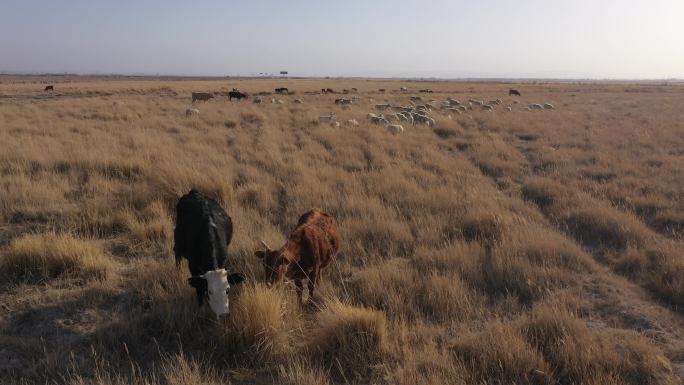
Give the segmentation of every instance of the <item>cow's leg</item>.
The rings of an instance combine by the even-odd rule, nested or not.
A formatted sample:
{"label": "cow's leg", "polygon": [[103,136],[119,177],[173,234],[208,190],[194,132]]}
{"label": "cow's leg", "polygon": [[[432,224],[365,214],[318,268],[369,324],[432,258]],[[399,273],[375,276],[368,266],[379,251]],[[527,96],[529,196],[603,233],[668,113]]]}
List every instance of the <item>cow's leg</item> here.
{"label": "cow's leg", "polygon": [[318,283],[320,275],[320,269],[316,269],[310,274],[308,284],[309,294],[309,298],[312,302],[314,299],[314,295],[315,287]]}
{"label": "cow's leg", "polygon": [[301,279],[296,279],[295,282],[297,292],[298,302],[301,306],[302,303],[303,291],[303,285]]}

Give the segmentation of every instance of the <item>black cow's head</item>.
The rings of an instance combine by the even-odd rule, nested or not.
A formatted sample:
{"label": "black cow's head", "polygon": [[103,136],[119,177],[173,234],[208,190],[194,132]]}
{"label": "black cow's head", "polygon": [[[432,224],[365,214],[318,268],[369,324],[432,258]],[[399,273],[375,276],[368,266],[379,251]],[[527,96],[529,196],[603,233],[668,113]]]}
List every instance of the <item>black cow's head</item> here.
{"label": "black cow's head", "polygon": [[189,284],[195,288],[197,293],[198,302],[200,306],[208,295],[208,302],[213,312],[219,317],[229,314],[229,307],[228,290],[231,284],[237,284],[243,282],[246,277],[240,273],[234,273],[229,275],[225,269],[219,269],[217,270],[209,271],[202,275],[192,277],[188,279]]}

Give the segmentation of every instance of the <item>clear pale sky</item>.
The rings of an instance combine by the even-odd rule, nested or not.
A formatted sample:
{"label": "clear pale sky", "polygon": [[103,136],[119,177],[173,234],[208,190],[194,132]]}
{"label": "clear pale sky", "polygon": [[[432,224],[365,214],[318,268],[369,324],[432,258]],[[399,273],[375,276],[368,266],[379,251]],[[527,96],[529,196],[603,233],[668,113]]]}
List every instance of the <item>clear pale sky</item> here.
{"label": "clear pale sky", "polygon": [[422,0],[336,0],[251,0],[235,1],[203,0],[117,0],[0,0],[0,71],[100,74],[245,75],[288,70],[291,75],[316,76],[489,77],[618,78],[684,78],[684,0],[516,0]]}

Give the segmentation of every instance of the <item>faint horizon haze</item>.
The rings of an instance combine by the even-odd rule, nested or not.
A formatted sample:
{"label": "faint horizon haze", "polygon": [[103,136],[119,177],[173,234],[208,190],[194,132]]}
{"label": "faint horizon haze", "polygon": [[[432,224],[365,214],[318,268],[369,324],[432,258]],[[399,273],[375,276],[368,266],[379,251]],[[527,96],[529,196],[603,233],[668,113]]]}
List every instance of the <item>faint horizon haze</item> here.
{"label": "faint horizon haze", "polygon": [[261,0],[247,2],[204,0],[194,2],[152,0],[107,2],[100,0],[4,0],[0,9],[0,73],[52,73],[216,76],[255,76],[289,71],[291,76],[320,76],[438,78],[679,79],[684,78],[684,0],[624,1],[614,0],[561,2],[536,0],[430,1],[390,0],[331,2],[304,0],[289,1]]}

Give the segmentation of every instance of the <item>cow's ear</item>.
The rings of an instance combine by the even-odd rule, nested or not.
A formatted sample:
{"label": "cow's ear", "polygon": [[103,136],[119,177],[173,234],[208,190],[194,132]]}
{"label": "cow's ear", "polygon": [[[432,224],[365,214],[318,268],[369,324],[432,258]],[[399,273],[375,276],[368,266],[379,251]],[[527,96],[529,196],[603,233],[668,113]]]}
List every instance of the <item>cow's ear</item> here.
{"label": "cow's ear", "polygon": [[265,257],[266,253],[266,252],[262,250],[258,250],[254,252],[254,254],[257,258],[262,259]]}
{"label": "cow's ear", "polygon": [[197,288],[203,286],[201,285],[206,284],[206,280],[204,278],[198,277],[192,277],[187,279],[190,286],[195,287]]}
{"label": "cow's ear", "polygon": [[240,273],[233,273],[228,276],[227,280],[230,285],[233,285],[241,283],[245,280],[245,278],[244,274]]}

